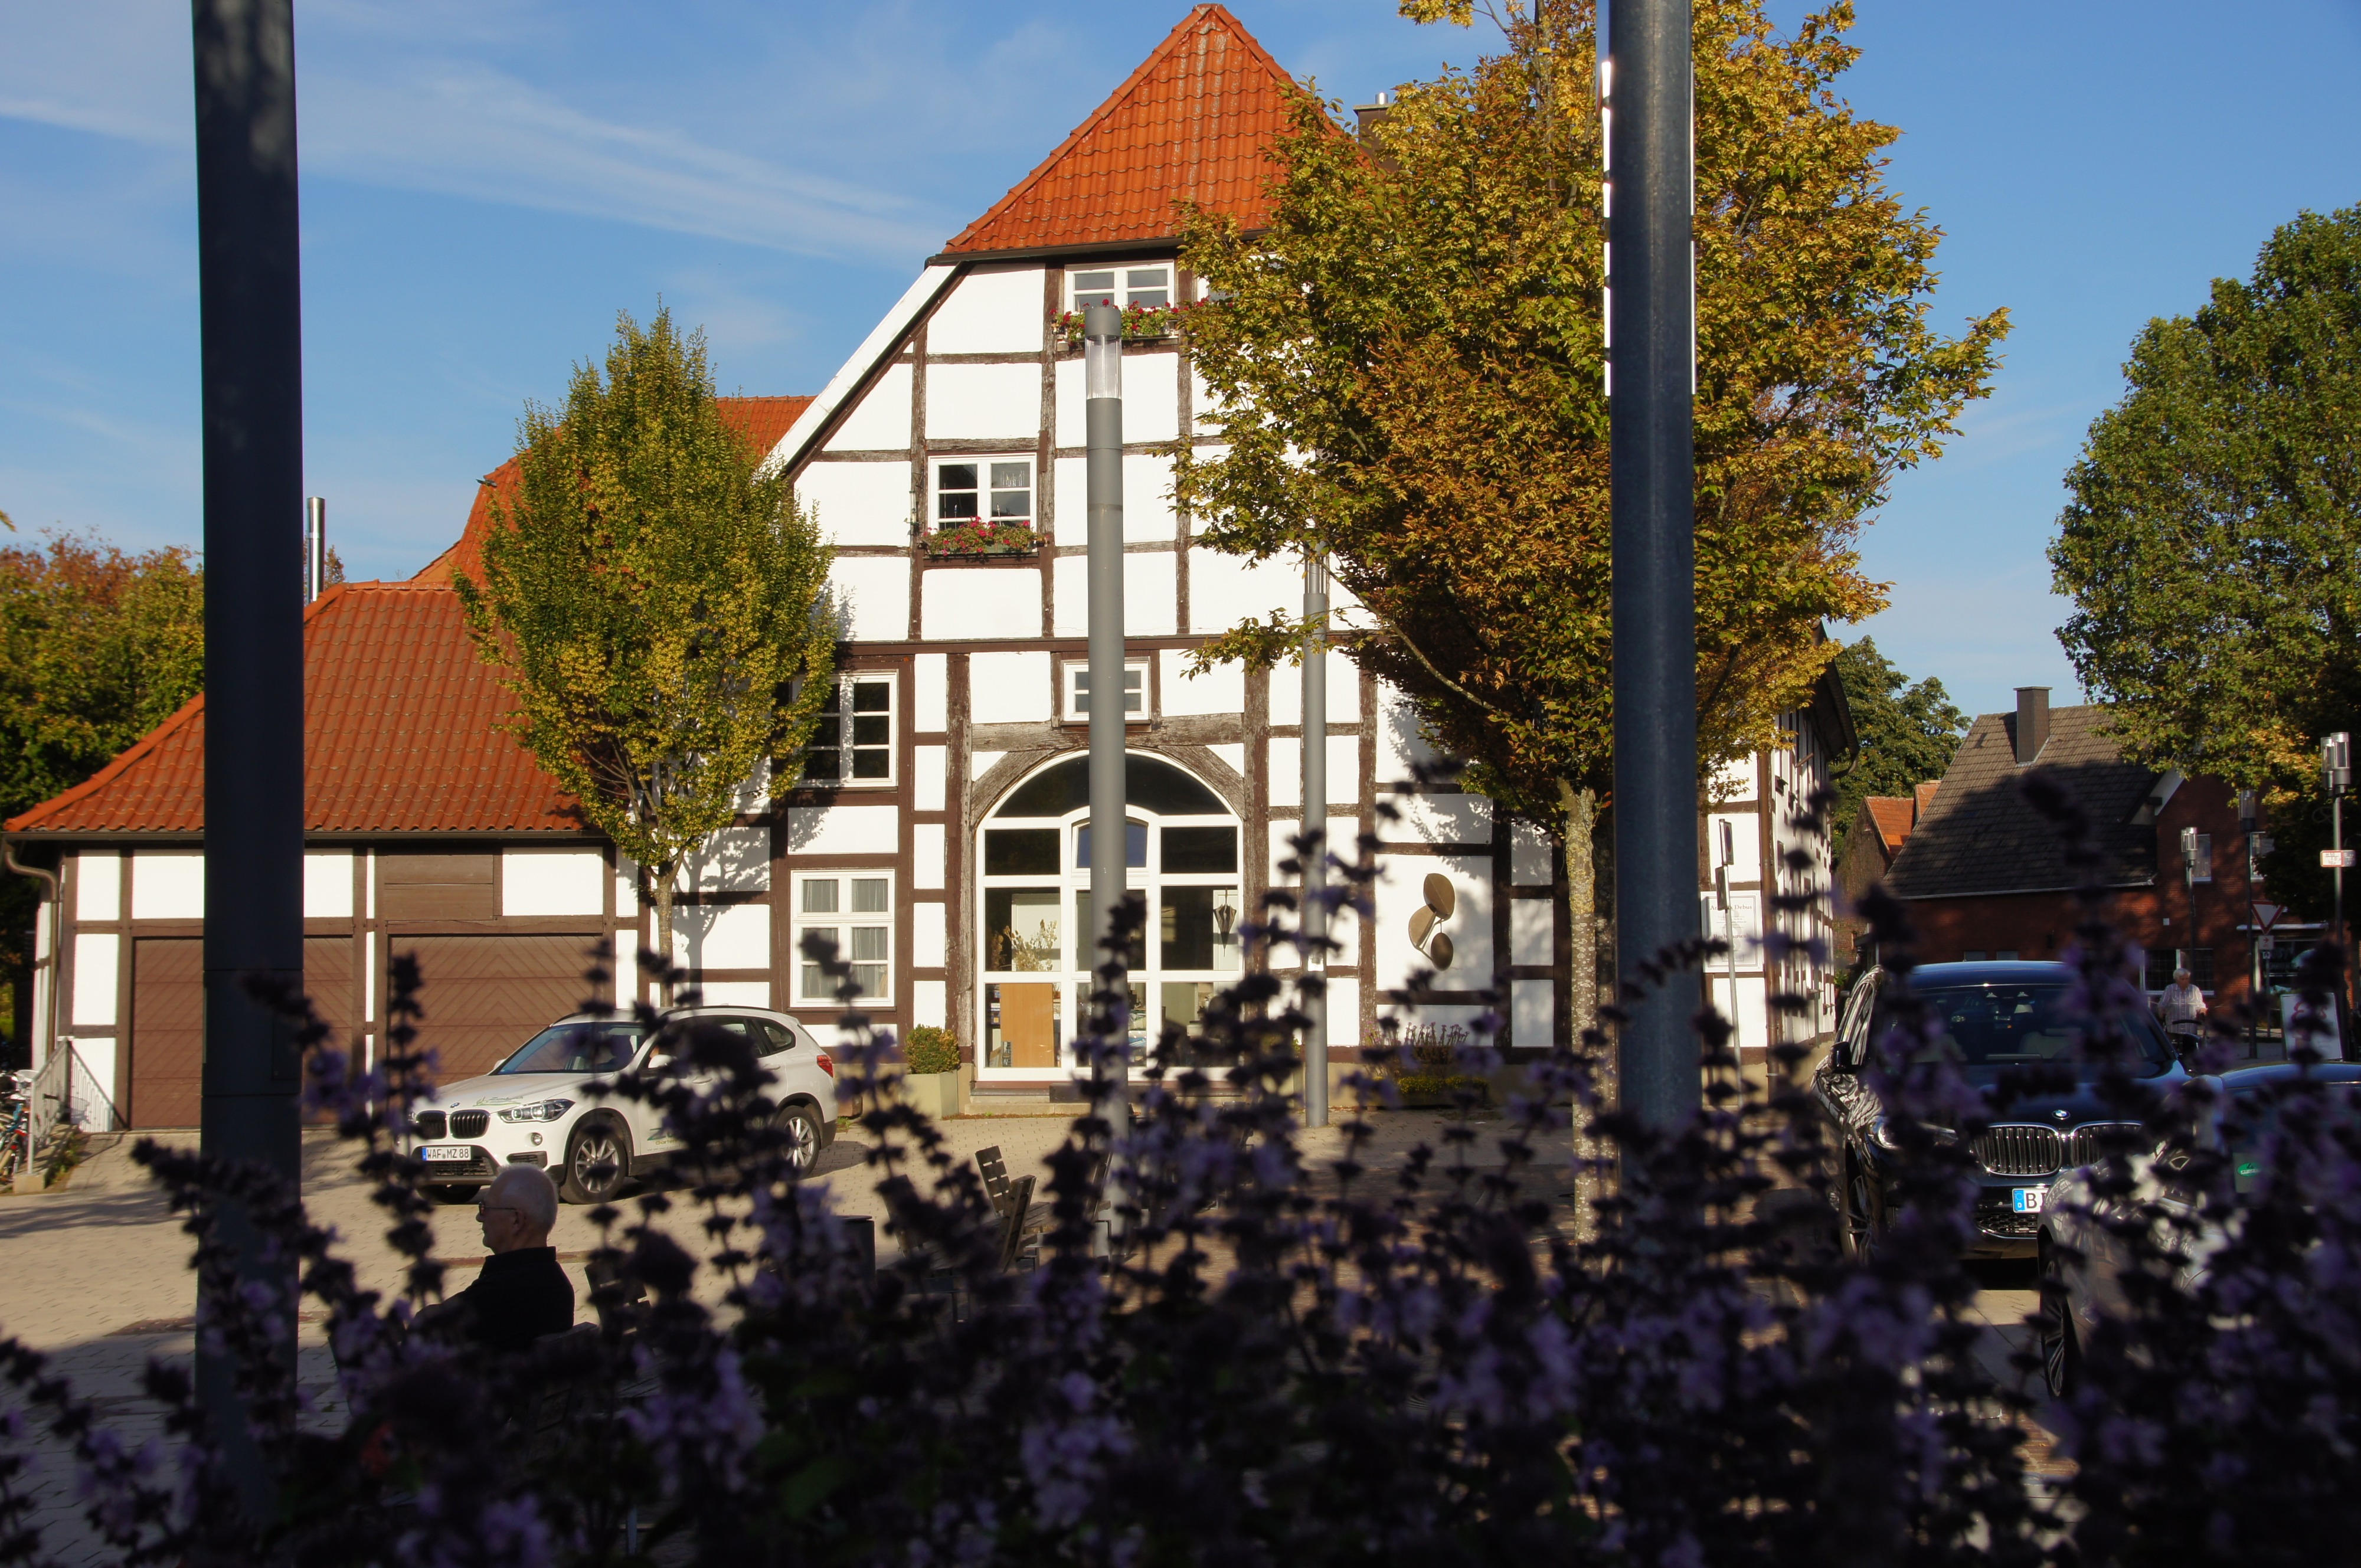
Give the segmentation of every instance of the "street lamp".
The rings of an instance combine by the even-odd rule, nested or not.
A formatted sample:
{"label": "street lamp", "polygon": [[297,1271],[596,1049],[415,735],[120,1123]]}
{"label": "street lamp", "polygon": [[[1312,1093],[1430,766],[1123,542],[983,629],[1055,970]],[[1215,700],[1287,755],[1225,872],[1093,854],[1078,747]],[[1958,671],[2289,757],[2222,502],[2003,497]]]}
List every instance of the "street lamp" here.
{"label": "street lamp", "polygon": [[1304,582],[1305,640],[1302,653],[1301,836],[1313,842],[1302,854],[1302,927],[1305,984],[1303,988],[1305,1121],[1310,1127],[1328,1124],[1328,1066],[1329,1022],[1324,985],[1326,911],[1323,901],[1327,814],[1325,676],[1325,623],[1328,609],[1328,575],[1323,556],[1307,552]]}
{"label": "street lamp", "polygon": [[1086,442],[1089,719],[1089,777],[1092,905],[1100,955],[1093,968],[1113,964],[1111,1026],[1123,1049],[1121,1065],[1111,1076],[1093,1065],[1094,1104],[1118,1135],[1127,1119],[1131,995],[1126,963],[1128,943],[1112,941],[1115,917],[1126,896],[1128,850],[1125,783],[1125,728],[1124,525],[1122,481],[1122,314],[1110,302],[1089,304],[1083,323]]}
{"label": "street lamp", "polygon": [[2262,992],[2255,892],[2255,843],[2258,817],[2258,796],[2255,789],[2241,790],[2238,798],[2239,824],[2244,850],[2245,876],[2245,898],[2249,947],[2249,974],[2247,1042],[2247,1057],[2251,1060],[2257,1053],[2257,1026]]}
{"label": "street lamp", "polygon": [[1730,1002],[1729,1019],[1732,1056],[1739,1050],[1739,984],[1737,950],[1734,925],[1734,906],[1730,889],[1730,872],[1735,857],[1733,825],[1727,818],[1719,823],[1719,852],[1716,874],[1717,901],[1723,916]]}
{"label": "street lamp", "polygon": [[[2332,870],[2334,888],[2334,939],[2342,949],[2346,944],[2343,894],[2343,872],[2350,862],[2350,853],[2343,848],[2341,828],[2342,795],[2352,787],[2349,732],[2340,731],[2327,736],[2323,742],[2323,779],[2332,801],[2332,850],[2322,858]],[[2337,998],[2337,1035],[2341,1055],[2345,1033],[2346,998],[2344,985],[2339,985]]]}

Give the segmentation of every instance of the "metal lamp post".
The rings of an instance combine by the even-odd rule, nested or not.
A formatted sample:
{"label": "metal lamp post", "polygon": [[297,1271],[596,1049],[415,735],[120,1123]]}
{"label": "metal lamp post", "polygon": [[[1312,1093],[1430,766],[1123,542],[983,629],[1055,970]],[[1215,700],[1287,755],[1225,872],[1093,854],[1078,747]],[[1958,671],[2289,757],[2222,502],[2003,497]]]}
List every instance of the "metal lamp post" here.
{"label": "metal lamp post", "polygon": [[[294,571],[302,529],[300,266],[291,0],[195,0],[192,11],[201,308],[205,598],[203,1043],[200,1144],[206,1155],[265,1166],[292,1190],[300,1185],[299,1064],[289,1024],[247,994],[249,976],[300,987],[302,976],[303,729],[302,580]],[[197,1397],[221,1438],[231,1475],[251,1510],[271,1507],[272,1477],[249,1432],[232,1357],[210,1349],[201,1322],[195,1355]],[[214,1217],[245,1279],[269,1279],[292,1296],[294,1259],[263,1264],[260,1239],[242,1204],[223,1202]],[[275,1349],[292,1371],[295,1350],[291,1298]]]}
{"label": "metal lamp post", "polygon": [[1303,1003],[1307,1020],[1304,1036],[1305,1122],[1312,1127],[1328,1124],[1328,1016],[1324,984],[1326,911],[1323,901],[1328,792],[1325,774],[1325,621],[1328,607],[1328,574],[1323,558],[1306,555],[1304,609],[1307,630],[1302,656],[1302,834],[1314,844],[1303,854],[1301,914],[1307,982]]}
{"label": "metal lamp post", "polygon": [[1730,1047],[1734,1056],[1740,1046],[1739,963],[1735,932],[1735,907],[1729,885],[1735,857],[1735,839],[1733,826],[1726,820],[1719,823],[1719,853],[1716,874],[1717,900],[1723,916],[1727,974],[1730,990]]}
{"label": "metal lamp post", "polygon": [[2244,900],[2246,910],[2249,950],[2247,1044],[2246,1056],[2251,1059],[2257,1053],[2257,1031],[2262,992],[2255,892],[2255,846],[2258,812],[2258,798],[2256,790],[2241,790],[2238,798],[2240,833],[2244,850]]}
{"label": "metal lamp post", "polygon": [[[1608,143],[1613,271],[1609,300],[1614,758],[1617,940],[1624,971],[1695,936],[1698,848],[1695,644],[1693,412],[1695,387],[1691,7],[1687,0],[1610,0],[1611,114]],[[1647,1124],[1668,1129],[1694,1115],[1702,1088],[1699,1057],[1689,1023],[1698,1000],[1693,975],[1629,1002],[1619,1041],[1620,1103]]]}
{"label": "metal lamp post", "polygon": [[[2333,938],[2341,948],[2347,947],[2343,898],[2343,872],[2348,861],[2342,841],[2341,820],[2342,797],[2352,786],[2352,773],[2349,732],[2339,731],[2327,736],[2323,744],[2324,780],[2332,800],[2332,850],[2326,859],[2333,871],[2334,898]],[[2345,986],[2340,985],[2336,998],[2337,1025],[2340,1055],[2346,1032],[2347,998]]]}
{"label": "metal lamp post", "polygon": [[1087,467],[1089,760],[1092,911],[1100,940],[1098,965],[1115,965],[1114,1027],[1125,1049],[1125,1067],[1096,1083],[1098,1112],[1118,1131],[1128,1119],[1128,1051],[1131,1034],[1130,985],[1126,963],[1128,944],[1107,945],[1127,891],[1128,840],[1125,781],[1125,726],[1124,527],[1122,477],[1122,313],[1111,304],[1093,303],[1085,310],[1083,333]]}

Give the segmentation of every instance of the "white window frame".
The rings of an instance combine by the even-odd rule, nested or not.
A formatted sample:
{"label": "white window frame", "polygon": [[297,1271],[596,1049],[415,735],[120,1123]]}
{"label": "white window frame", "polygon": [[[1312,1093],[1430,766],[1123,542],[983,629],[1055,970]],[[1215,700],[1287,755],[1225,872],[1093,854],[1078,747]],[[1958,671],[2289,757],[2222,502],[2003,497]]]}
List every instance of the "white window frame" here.
{"label": "white window frame", "polygon": [[[845,671],[832,677],[838,685],[837,747],[840,773],[835,779],[811,777],[808,772],[808,751],[821,742],[819,727],[796,765],[797,784],[809,787],[849,789],[892,788],[898,783],[899,720],[901,710],[897,673],[890,671]],[[852,722],[856,716],[854,691],[857,685],[883,686],[887,694],[885,757],[887,769],[884,777],[849,777]],[[831,721],[823,714],[820,728]],[[859,750],[874,750],[873,745],[864,745]]]}
{"label": "white window frame", "polygon": [[1027,473],[1027,492],[1031,499],[1027,517],[1015,521],[1040,532],[1040,472],[1034,453],[1009,453],[1005,454],[940,455],[929,459],[926,519],[928,534],[939,532],[948,521],[939,516],[942,469],[950,466],[973,466],[979,470],[977,493],[980,516],[974,521],[988,523],[994,521],[990,514],[991,479],[990,468],[993,464],[1024,463]]}
{"label": "white window frame", "polygon": [[[1060,676],[1060,708],[1064,722],[1086,723],[1090,716],[1078,687],[1090,671],[1087,659],[1073,659],[1061,663]],[[1138,674],[1139,707],[1137,710],[1126,708],[1126,723],[1148,723],[1153,717],[1153,685],[1149,669],[1151,660],[1128,658],[1124,663],[1127,690],[1129,675]]]}
{"label": "white window frame", "polygon": [[1113,273],[1115,279],[1113,292],[1117,309],[1128,308],[1133,291],[1154,292],[1154,286],[1135,282],[1131,275],[1159,269],[1162,278],[1160,288],[1165,299],[1153,308],[1169,308],[1180,301],[1177,287],[1177,266],[1171,261],[1124,262],[1069,269],[1066,274],[1066,299],[1068,311],[1081,312],[1084,296],[1078,280],[1085,276]]}
{"label": "white window frame", "polygon": [[[839,957],[862,965],[876,963],[882,970],[882,982],[875,991],[863,990],[862,1002],[874,1006],[892,1006],[895,994],[895,931],[897,910],[894,872],[884,868],[857,867],[796,872],[791,878],[789,919],[791,942],[789,968],[795,1003],[798,1005],[836,1005],[833,987],[823,974],[821,992],[813,995],[807,990],[807,969],[816,969],[804,955],[803,942],[807,930],[817,927],[840,931]],[[851,885],[855,881],[876,881],[884,883],[884,908],[881,911],[853,911]],[[837,911],[807,910],[806,885],[819,883],[837,883]],[[854,930],[882,930],[883,958],[856,956]]]}

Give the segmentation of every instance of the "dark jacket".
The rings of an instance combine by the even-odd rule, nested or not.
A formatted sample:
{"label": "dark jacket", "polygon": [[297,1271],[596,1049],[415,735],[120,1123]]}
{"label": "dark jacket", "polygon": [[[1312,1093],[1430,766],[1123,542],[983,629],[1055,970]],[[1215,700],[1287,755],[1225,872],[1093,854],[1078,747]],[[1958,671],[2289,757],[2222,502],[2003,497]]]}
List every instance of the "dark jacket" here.
{"label": "dark jacket", "polygon": [[446,1308],[458,1330],[477,1343],[494,1351],[522,1351],[542,1336],[566,1332],[575,1325],[575,1294],[572,1283],[557,1261],[554,1246],[520,1249],[487,1256],[476,1283],[449,1299]]}

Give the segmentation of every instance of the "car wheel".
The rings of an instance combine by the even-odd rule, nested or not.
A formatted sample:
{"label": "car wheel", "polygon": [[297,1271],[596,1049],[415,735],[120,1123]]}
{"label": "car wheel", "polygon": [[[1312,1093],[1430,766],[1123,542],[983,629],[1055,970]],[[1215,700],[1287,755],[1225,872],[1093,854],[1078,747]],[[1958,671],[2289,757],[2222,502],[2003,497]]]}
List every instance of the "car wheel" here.
{"label": "car wheel", "polygon": [[810,1106],[799,1103],[782,1108],[774,1124],[783,1135],[785,1158],[796,1176],[808,1175],[814,1168],[821,1148],[822,1132],[818,1117]]}
{"label": "car wheel", "polygon": [[610,1121],[600,1119],[588,1122],[577,1129],[568,1146],[560,1196],[571,1203],[600,1203],[609,1201],[620,1188],[629,1168],[630,1154],[627,1135]]}
{"label": "car wheel", "polygon": [[2061,1259],[2045,1237],[2039,1254],[2039,1304],[2037,1318],[2037,1333],[2044,1383],[2054,1398],[2070,1396],[2080,1378],[2081,1352]]}
{"label": "car wheel", "polygon": [[1867,1263],[1874,1259],[1884,1226],[1883,1204],[1865,1166],[1860,1160],[1848,1160],[1843,1192],[1844,1246],[1848,1256],[1858,1262]]}

